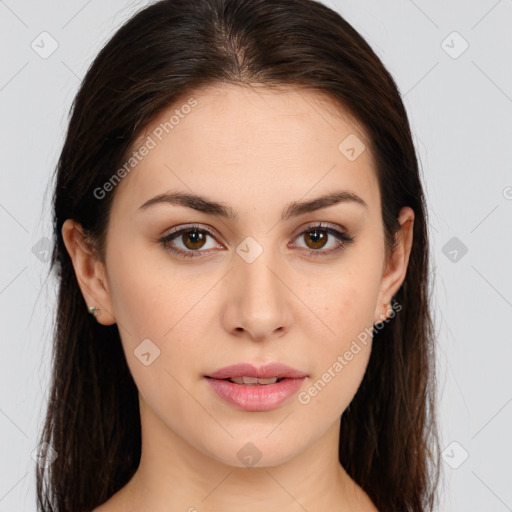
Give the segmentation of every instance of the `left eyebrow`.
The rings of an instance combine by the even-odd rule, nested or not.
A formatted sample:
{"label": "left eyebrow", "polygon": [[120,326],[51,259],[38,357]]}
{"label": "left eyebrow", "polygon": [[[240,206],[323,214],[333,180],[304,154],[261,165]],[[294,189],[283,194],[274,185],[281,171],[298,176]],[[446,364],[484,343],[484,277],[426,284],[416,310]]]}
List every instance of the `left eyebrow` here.
{"label": "left eyebrow", "polygon": [[369,208],[364,200],[359,196],[352,192],[344,190],[319,197],[309,201],[301,202],[293,202],[286,206],[281,216],[281,220],[286,220],[307,213],[313,212],[340,203],[350,203],[350,202],[361,205],[365,208]]}
{"label": "left eyebrow", "polygon": [[[158,204],[167,204],[184,206],[208,214],[227,218],[234,221],[238,220],[239,216],[232,208],[225,204],[219,202],[213,201],[201,196],[188,193],[178,192],[170,192],[155,196],[144,203],[138,208],[143,210]],[[288,204],[284,209],[281,215],[281,220],[284,221],[304,214],[309,213],[341,203],[355,203],[367,208],[369,207],[362,198],[353,192],[344,190],[329,194],[307,201],[301,202],[295,201]]]}

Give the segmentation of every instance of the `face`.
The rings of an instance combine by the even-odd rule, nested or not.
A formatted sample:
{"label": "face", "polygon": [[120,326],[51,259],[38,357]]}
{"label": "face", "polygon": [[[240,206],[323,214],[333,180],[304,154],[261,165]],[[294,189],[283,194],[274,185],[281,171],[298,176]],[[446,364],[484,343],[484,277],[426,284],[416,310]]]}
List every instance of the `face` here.
{"label": "face", "polygon": [[[88,304],[100,303],[100,323],[117,322],[127,360],[140,395],[142,415],[152,416],[152,423],[207,456],[234,466],[244,466],[244,452],[261,454],[259,465],[276,465],[300,455],[334,429],[359,387],[370,357],[372,327],[386,311],[383,305],[397,291],[403,279],[408,256],[407,237],[392,265],[386,261],[380,194],[367,138],[350,118],[315,92],[251,90],[233,86],[214,86],[197,93],[190,109],[178,104],[162,114],[138,139],[133,149],[149,146],[146,156],[116,186],[107,237],[104,288],[84,278],[82,288]],[[274,384],[238,384],[220,379],[251,374],[251,368],[231,369],[210,379],[218,370],[244,362],[257,369],[276,362],[296,371],[295,378],[287,369],[273,367],[261,376],[285,378]],[[194,201],[157,200],[163,193],[198,196]],[[162,125],[179,109],[178,121],[166,132]],[[403,210],[402,224],[411,220],[411,212]],[[328,195],[331,201],[314,201]]]}

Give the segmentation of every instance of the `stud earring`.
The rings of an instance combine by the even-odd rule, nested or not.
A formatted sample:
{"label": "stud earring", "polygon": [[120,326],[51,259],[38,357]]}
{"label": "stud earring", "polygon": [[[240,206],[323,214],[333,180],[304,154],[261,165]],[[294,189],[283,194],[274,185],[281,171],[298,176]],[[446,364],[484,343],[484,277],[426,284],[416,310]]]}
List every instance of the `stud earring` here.
{"label": "stud earring", "polygon": [[100,309],[95,307],[96,306],[89,306],[88,308],[88,312],[95,317],[101,313]]}

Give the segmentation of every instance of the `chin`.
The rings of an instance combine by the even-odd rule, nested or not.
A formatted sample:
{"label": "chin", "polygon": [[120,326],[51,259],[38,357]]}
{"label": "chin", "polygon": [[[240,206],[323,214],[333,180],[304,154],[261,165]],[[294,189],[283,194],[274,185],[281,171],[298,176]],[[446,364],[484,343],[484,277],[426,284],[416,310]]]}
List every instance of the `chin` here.
{"label": "chin", "polygon": [[272,440],[272,435],[266,439],[263,435],[261,439],[253,434],[247,435],[245,440],[240,440],[240,437],[227,441],[220,451],[217,443],[212,450],[208,450],[207,455],[222,463],[232,467],[241,468],[258,468],[275,467],[285,463],[296,457],[300,453],[301,449],[298,445],[288,445],[284,444],[285,440],[278,435]]}

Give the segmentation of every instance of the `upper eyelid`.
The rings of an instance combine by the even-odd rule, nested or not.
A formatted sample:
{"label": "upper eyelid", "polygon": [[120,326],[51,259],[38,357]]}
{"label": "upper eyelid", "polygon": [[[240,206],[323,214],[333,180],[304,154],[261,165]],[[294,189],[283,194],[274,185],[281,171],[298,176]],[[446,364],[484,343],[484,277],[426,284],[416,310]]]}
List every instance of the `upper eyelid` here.
{"label": "upper eyelid", "polygon": [[192,224],[190,225],[178,226],[177,228],[173,229],[163,236],[163,238],[167,238],[174,235],[190,230],[194,230],[195,229],[199,231],[203,231],[211,236],[216,237],[220,235],[216,235],[216,230],[210,226],[206,227],[201,225]]}
{"label": "upper eyelid", "polygon": [[[189,225],[185,224],[174,228],[165,235],[163,235],[164,238],[185,231],[193,229],[197,229],[199,231],[205,231],[212,236],[220,236],[216,230],[210,226],[202,225],[193,223]],[[313,221],[312,223],[308,223],[304,226],[297,229],[294,233],[298,236],[309,229],[316,228],[325,228],[323,229],[331,228],[348,234],[348,230],[344,227],[336,224],[323,221]]]}

